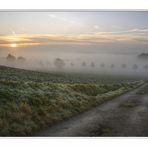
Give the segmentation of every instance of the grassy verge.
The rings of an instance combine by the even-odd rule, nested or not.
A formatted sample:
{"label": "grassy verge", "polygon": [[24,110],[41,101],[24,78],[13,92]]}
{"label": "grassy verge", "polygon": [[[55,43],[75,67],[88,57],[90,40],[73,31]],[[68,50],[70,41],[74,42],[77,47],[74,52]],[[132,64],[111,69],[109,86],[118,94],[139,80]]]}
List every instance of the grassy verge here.
{"label": "grassy verge", "polygon": [[[66,81],[62,78],[62,82],[55,82],[57,83],[42,81],[41,80],[43,77],[37,77],[34,82],[31,78],[31,73],[28,72],[29,78],[28,82],[26,77],[25,80],[11,79],[10,72],[8,77],[5,71],[5,79],[3,78],[0,79],[0,136],[27,136],[31,135],[36,131],[42,128],[53,124],[60,121],[68,118],[74,115],[93,107],[103,103],[109,100],[141,85],[144,81],[137,81],[127,82],[127,81],[107,83],[100,82],[90,83],[86,81],[86,83],[81,82],[77,83],[71,82],[73,83],[62,83]],[[18,76],[19,71],[16,76],[16,70],[14,75],[12,75],[13,77]],[[38,83],[37,78],[40,80]],[[34,74],[32,77],[34,78]]]}

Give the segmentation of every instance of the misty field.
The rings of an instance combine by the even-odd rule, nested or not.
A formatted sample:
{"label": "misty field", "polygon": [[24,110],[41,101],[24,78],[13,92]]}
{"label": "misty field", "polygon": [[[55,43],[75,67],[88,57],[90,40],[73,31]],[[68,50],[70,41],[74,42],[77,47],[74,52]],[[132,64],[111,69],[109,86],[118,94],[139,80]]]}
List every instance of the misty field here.
{"label": "misty field", "polygon": [[45,127],[52,125],[57,122],[61,121],[79,113],[101,104],[137,87],[143,84],[145,82],[141,80],[117,79],[103,79],[102,77],[96,76],[79,75],[59,73],[47,73],[30,71],[0,66],[0,136],[30,136],[39,130]]}

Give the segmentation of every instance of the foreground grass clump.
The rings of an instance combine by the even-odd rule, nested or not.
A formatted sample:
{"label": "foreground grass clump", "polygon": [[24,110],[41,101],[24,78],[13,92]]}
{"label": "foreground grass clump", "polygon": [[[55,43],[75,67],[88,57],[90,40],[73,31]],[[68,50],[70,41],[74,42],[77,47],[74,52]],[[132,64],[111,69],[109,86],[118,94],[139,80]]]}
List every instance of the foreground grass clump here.
{"label": "foreground grass clump", "polygon": [[[117,81],[101,82],[97,80],[91,81],[92,80],[77,79],[76,77],[76,81],[72,78],[67,76],[65,77],[57,75],[53,75],[49,74],[19,70],[11,68],[4,68],[4,67],[0,70],[2,74],[2,78],[0,75],[0,136],[26,136],[31,135],[38,130],[42,128],[53,124],[56,122],[63,120],[81,112],[90,108],[98,105],[104,103],[104,102],[122,94],[123,93],[137,87],[143,83],[143,81]],[[52,77],[54,80],[50,81]]]}
{"label": "foreground grass clump", "polygon": [[130,100],[126,100],[128,101],[125,101],[120,104],[120,107],[131,108],[136,107],[138,104],[138,102]]}

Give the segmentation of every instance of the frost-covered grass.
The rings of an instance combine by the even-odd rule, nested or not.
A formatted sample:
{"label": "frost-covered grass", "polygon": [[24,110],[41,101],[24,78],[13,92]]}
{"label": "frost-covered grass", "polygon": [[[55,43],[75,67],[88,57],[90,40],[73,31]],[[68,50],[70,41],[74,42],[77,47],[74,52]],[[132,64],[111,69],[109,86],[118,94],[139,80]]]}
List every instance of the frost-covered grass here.
{"label": "frost-covered grass", "polygon": [[82,77],[67,75],[53,74],[36,72],[16,69],[4,67],[0,67],[0,136],[27,136],[31,135],[38,130],[42,128],[53,124],[56,122],[63,120],[97,105],[104,103],[104,102],[122,94],[142,84],[144,81],[122,80],[107,80],[103,81],[96,78],[91,79]]}
{"label": "frost-covered grass", "polygon": [[120,107],[131,108],[136,107],[138,104],[138,102],[132,100],[128,100],[123,102],[120,104]]}

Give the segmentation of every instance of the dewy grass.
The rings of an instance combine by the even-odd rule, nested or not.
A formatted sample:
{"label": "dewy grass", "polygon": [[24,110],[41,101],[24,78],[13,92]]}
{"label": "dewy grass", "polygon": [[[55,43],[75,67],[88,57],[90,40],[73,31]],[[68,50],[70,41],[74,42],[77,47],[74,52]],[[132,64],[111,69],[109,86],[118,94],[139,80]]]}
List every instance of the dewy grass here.
{"label": "dewy grass", "polygon": [[120,107],[131,108],[136,107],[138,105],[137,102],[129,100],[125,101],[120,104]]}
{"label": "dewy grass", "polygon": [[33,72],[2,67],[1,71],[0,80],[0,136],[26,136],[31,135],[38,130],[46,126],[52,125],[56,122],[63,120],[97,105],[104,103],[104,102],[122,94],[142,84],[144,81],[115,81],[103,82],[97,79],[92,81],[87,79],[84,82],[84,79],[76,78],[76,82],[74,77],[69,76],[63,77],[65,76],[55,75],[46,73]]}

